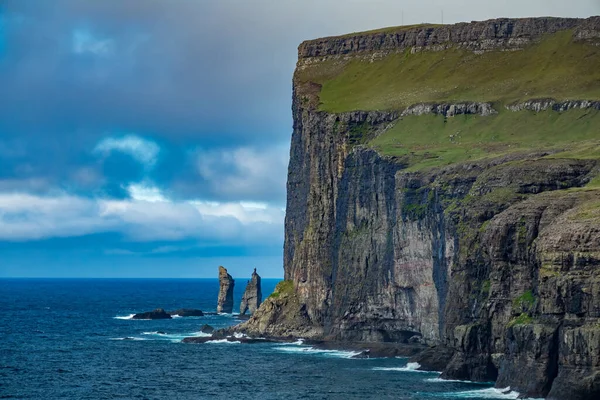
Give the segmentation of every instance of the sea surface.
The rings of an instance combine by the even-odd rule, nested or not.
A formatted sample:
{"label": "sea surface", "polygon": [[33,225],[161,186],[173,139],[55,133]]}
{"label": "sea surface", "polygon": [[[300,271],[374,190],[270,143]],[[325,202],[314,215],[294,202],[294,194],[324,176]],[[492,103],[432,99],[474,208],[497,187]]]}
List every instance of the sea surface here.
{"label": "sea surface", "polygon": [[[515,399],[516,392],[503,393],[489,385],[440,380],[437,373],[418,372],[406,359],[352,359],[353,352],[316,350],[301,344],[248,344],[215,342],[203,344],[183,344],[180,340],[187,336],[199,336],[202,324],[209,324],[217,328],[229,326],[239,322],[235,314],[153,321],[130,320],[131,314],[156,309],[198,308],[215,312],[218,287],[217,279],[86,279],[0,279],[0,398],[23,399],[366,399]],[[235,302],[238,307],[246,282],[236,279]],[[277,281],[263,278],[263,295],[271,293]]]}

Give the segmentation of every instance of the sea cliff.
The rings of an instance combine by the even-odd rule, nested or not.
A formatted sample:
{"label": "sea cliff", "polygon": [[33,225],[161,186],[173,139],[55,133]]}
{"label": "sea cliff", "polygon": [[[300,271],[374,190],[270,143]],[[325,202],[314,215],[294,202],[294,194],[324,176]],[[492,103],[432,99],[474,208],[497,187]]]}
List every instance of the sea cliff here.
{"label": "sea cliff", "polygon": [[509,386],[525,396],[583,400],[600,398],[600,92],[600,16],[586,19],[539,18],[494,20],[453,25],[400,27],[305,42],[299,46],[299,60],[294,78],[293,109],[294,122],[288,174],[284,256],[285,283],[238,329],[248,333],[368,342],[424,342],[448,359],[442,377],[483,381],[496,380],[499,387]]}

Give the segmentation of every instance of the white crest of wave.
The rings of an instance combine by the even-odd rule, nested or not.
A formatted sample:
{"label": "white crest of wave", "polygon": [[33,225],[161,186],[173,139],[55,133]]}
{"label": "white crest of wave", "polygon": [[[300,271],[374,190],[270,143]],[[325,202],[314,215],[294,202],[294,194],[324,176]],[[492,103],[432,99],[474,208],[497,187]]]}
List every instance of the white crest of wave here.
{"label": "white crest of wave", "polygon": [[196,332],[194,332],[186,336],[197,337],[209,337],[213,335],[200,331]]}
{"label": "white crest of wave", "polygon": [[422,366],[418,363],[414,362],[410,362],[405,365],[406,366],[400,367],[373,367],[372,370],[385,371],[392,371],[407,372],[430,373],[439,373],[440,372],[418,370]]}
{"label": "white crest of wave", "polygon": [[214,340],[204,342],[206,343],[217,344],[239,344],[242,342],[236,341],[230,341],[226,339],[222,339],[218,340]]}
{"label": "white crest of wave", "polygon": [[289,346],[285,347],[275,347],[276,350],[282,351],[290,353],[307,354],[314,354],[327,356],[334,357],[347,358],[351,358],[361,353],[360,352],[350,351],[332,350],[318,349],[311,347],[294,347]]}
{"label": "white crest of wave", "polygon": [[431,378],[425,379],[426,382],[443,383],[463,383],[477,385],[493,385],[493,382],[477,382],[473,381],[461,380],[445,379],[437,377],[438,378]]}
{"label": "white crest of wave", "polygon": [[241,338],[246,338],[247,336],[246,334],[237,332],[232,335],[236,338],[240,339]]}
{"label": "white crest of wave", "polygon": [[293,345],[298,346],[302,346],[304,343],[304,339],[298,339],[297,341],[293,342],[286,343],[282,343],[279,345],[285,346],[289,346]]}
{"label": "white crest of wave", "polygon": [[142,332],[142,335],[152,335],[167,336],[167,334],[163,332],[154,331],[152,332]]}
{"label": "white crest of wave", "polygon": [[146,340],[145,338],[129,337],[125,337],[121,338],[112,338],[109,340],[124,341],[142,341]]}
{"label": "white crest of wave", "polygon": [[127,320],[129,320],[133,318],[135,314],[131,314],[127,316],[115,316],[114,319]]}
{"label": "white crest of wave", "polygon": [[449,397],[463,398],[492,399],[505,399],[510,400],[519,398],[519,392],[513,391],[509,387],[503,389],[491,388],[472,390],[450,393],[444,393]]}

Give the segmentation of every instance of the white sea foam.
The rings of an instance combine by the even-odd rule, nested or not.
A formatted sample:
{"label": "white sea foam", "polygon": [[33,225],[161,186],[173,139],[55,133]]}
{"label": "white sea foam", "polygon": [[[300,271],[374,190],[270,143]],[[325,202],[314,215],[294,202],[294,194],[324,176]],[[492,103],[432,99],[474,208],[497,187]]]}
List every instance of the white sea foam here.
{"label": "white sea foam", "polygon": [[327,356],[332,357],[347,358],[351,358],[361,353],[360,352],[348,351],[319,349],[311,347],[295,347],[287,346],[285,347],[275,347],[276,350],[282,351],[290,353],[305,354],[313,354]]}
{"label": "white sea foam", "polygon": [[177,314],[174,314],[170,316],[173,318],[181,318],[181,316]]}
{"label": "white sea foam", "polygon": [[442,383],[462,383],[478,385],[493,385],[493,382],[479,382],[462,380],[444,379],[438,377],[436,378],[430,378],[423,380],[427,382]]}
{"label": "white sea foam", "polygon": [[236,338],[240,339],[242,338],[246,338],[247,336],[246,334],[237,332],[232,335]]}
{"label": "white sea foam", "polygon": [[242,342],[236,341],[230,341],[226,339],[222,339],[218,340],[214,340],[204,342],[206,343],[217,344],[239,344]]}
{"label": "white sea foam", "polygon": [[439,373],[440,372],[425,371],[417,369],[421,367],[419,363],[413,362],[411,362],[406,364],[406,366],[400,367],[373,367],[372,370],[383,371],[392,371],[407,372],[430,373]]}
{"label": "white sea foam", "polygon": [[167,336],[167,334],[163,332],[154,331],[152,332],[142,332],[142,335],[152,335]]}
{"label": "white sea foam", "polygon": [[298,339],[296,342],[282,343],[279,345],[285,346],[289,346],[293,345],[298,346],[302,346],[304,343],[304,339]]}
{"label": "white sea foam", "polygon": [[112,317],[115,319],[125,320],[129,320],[133,318],[135,314],[131,314],[127,316],[118,316]]}
{"label": "white sea foam", "polygon": [[496,399],[505,399],[510,400],[519,398],[519,392],[513,391],[509,387],[504,389],[490,388],[457,392],[449,393],[444,393],[444,396],[450,397],[461,398],[473,398]]}
{"label": "white sea foam", "polygon": [[185,336],[187,337],[209,337],[213,335],[200,331],[197,332],[194,332],[188,335]]}
{"label": "white sea foam", "polygon": [[145,338],[131,337],[126,337],[122,338],[112,338],[109,340],[126,341],[124,340],[137,341],[142,341],[146,340]]}

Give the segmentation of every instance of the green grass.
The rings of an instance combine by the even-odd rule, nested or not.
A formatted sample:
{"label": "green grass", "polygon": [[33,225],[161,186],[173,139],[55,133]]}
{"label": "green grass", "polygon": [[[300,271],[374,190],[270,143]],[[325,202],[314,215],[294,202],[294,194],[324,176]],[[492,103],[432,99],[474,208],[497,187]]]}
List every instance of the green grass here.
{"label": "green grass", "polygon": [[529,315],[526,313],[522,313],[517,317],[513,319],[509,322],[508,327],[511,327],[517,325],[523,325],[530,324],[533,322],[533,318]]}
{"label": "green grass", "polygon": [[336,113],[357,110],[379,110],[402,109],[410,105],[423,102],[464,101],[482,101],[506,104],[521,100],[550,97],[561,100],[570,99],[600,99],[600,46],[572,41],[572,31],[563,31],[546,37],[540,42],[518,51],[495,51],[479,54],[454,47],[440,52],[427,51],[413,54],[409,51],[399,54],[393,54],[376,61],[356,58],[346,61],[333,59],[307,66],[296,73],[296,83],[311,81],[323,85],[320,94],[320,110]]}
{"label": "green grass", "polygon": [[418,170],[518,152],[527,152],[543,150],[551,150],[560,152],[550,157],[565,158],[587,158],[600,159],[600,111],[591,109],[585,110],[576,109],[561,113],[552,111],[536,113],[529,111],[513,112],[501,109],[499,114],[491,116],[460,115],[448,118],[434,115],[408,116],[402,118],[390,129],[367,144],[383,155],[399,157],[407,164],[409,170]]}
{"label": "green grass", "polygon": [[423,24],[419,24],[407,25],[388,27],[359,32],[355,32],[347,34],[331,37],[334,38],[346,38],[356,36],[363,36],[381,34],[393,33],[405,31],[418,28],[431,28],[443,26],[440,24],[435,24],[425,23]]}
{"label": "green grass", "polygon": [[293,281],[289,280],[285,280],[280,282],[276,285],[276,286],[273,293],[268,297],[271,298],[277,298],[284,294],[291,294],[294,292],[294,288]]}
{"label": "green grass", "polygon": [[513,307],[517,308],[520,307],[524,307],[531,308],[534,304],[536,299],[531,290],[528,290],[518,297],[513,300]]}

